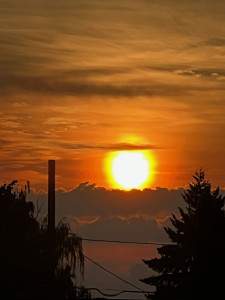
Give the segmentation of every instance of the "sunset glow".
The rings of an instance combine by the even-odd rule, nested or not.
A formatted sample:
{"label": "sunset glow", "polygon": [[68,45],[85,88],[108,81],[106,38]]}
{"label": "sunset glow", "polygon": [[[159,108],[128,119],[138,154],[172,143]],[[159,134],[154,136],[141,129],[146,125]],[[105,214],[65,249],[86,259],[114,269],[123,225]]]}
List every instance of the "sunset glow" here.
{"label": "sunset glow", "polygon": [[[154,290],[139,280],[154,274],[142,261],[156,257],[159,245],[170,244],[170,238],[164,228],[168,227],[172,216],[179,217],[180,208],[184,209],[187,203],[181,202],[196,170],[203,169],[213,189],[220,188],[225,198],[225,0],[212,1],[164,0],[56,0],[0,0],[1,5],[0,14],[1,41],[0,50],[0,185],[3,197],[7,186],[16,181],[16,189],[26,191],[26,200],[34,204],[33,218],[42,222],[50,215],[48,201],[54,189],[50,185],[50,181],[55,183],[55,226],[63,219],[81,239],[85,255],[98,263],[85,259],[85,276],[72,281],[78,286],[96,288],[88,291],[94,300],[102,297],[117,299],[139,299],[146,300],[147,296],[160,298],[158,294],[150,295]],[[30,254],[42,253],[40,246],[35,249],[33,235],[29,233],[32,243],[23,251],[19,251],[8,242],[8,228],[15,226],[16,214],[8,215],[3,198],[2,225],[6,235],[4,244],[10,246],[9,259],[4,259],[4,266],[9,263],[9,269],[1,274],[8,274],[9,284],[5,290],[10,293],[14,291],[19,295],[28,295],[18,292],[14,283],[19,284],[15,274],[22,274],[20,255],[30,252],[27,258],[34,270],[34,282],[49,274],[36,274],[37,259],[31,259]],[[55,160],[55,177],[51,181],[48,166],[50,160]],[[210,252],[217,238],[207,241],[209,247],[202,257],[212,257]],[[11,230],[17,246],[21,238],[14,233],[26,225]],[[33,226],[29,226],[21,236],[23,242]],[[19,272],[12,272],[11,259],[15,261]],[[118,276],[132,283],[131,287],[118,280]],[[199,261],[205,271],[209,266]],[[25,282],[24,287],[29,290],[31,285]],[[215,285],[211,284],[210,290],[216,291]],[[111,271],[105,275],[104,268]],[[30,223],[20,221],[19,225]],[[98,289],[104,291],[100,296]],[[19,276],[25,280],[28,276]],[[27,272],[31,270],[28,263]],[[111,277],[110,272],[117,276]]]}
{"label": "sunset glow", "polygon": [[122,186],[122,187],[126,189],[137,188],[139,187],[145,182],[149,175],[149,164],[148,162],[142,153],[138,152],[122,152],[117,155],[113,161],[112,168],[113,175],[118,184]]}
{"label": "sunset glow", "polygon": [[147,153],[147,151],[117,151],[119,152],[114,152],[109,155],[107,159],[106,167],[107,175],[113,187],[126,190],[135,189],[142,189],[148,186],[153,176],[153,159]]}

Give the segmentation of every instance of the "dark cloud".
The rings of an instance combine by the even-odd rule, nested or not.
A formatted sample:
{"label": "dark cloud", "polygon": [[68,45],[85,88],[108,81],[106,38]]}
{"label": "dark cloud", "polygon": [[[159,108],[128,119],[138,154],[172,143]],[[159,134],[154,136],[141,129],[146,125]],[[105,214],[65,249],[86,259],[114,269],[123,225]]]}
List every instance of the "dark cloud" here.
{"label": "dark cloud", "polygon": [[116,67],[108,66],[110,67],[99,68],[101,67],[89,68],[83,69],[79,68],[68,70],[59,70],[55,72],[59,73],[63,72],[64,76],[72,77],[74,78],[79,77],[85,79],[85,78],[94,76],[99,75],[103,76],[106,75],[128,74],[133,71],[132,68],[124,67]]}
{"label": "dark cloud", "polygon": [[225,46],[225,39],[223,38],[212,38],[208,40],[205,42],[208,46],[209,45],[218,47],[222,47]]}
{"label": "dark cloud", "polygon": [[[168,218],[174,213],[178,213],[178,207],[184,207],[185,203],[182,198],[183,188],[176,189],[158,188],[154,190],[150,189],[125,191],[121,190],[108,190],[87,182],[81,184],[71,191],[58,190],[56,193],[56,209],[57,221],[65,217],[70,223],[73,230],[79,232],[80,234],[90,238],[107,239],[135,239],[143,241],[154,241],[161,242],[165,241],[166,236],[162,228],[165,224],[169,224]],[[39,197],[39,203],[42,203],[43,208],[42,212],[43,216],[47,211],[47,195],[39,196],[33,194],[29,196],[35,202],[35,198]],[[222,189],[221,194],[225,193]]]}
{"label": "dark cloud", "polygon": [[6,139],[0,139],[0,146],[2,147],[6,146],[10,146],[14,144],[15,143]]}
{"label": "dark cloud", "polygon": [[[121,84],[114,83],[96,83],[92,81],[79,79],[74,81],[68,81],[64,80],[63,71],[60,76],[37,77],[31,76],[25,76],[6,78],[1,82],[1,89],[2,94],[7,94],[23,92],[33,92],[39,94],[59,96],[65,95],[80,96],[107,96],[128,97],[133,98],[139,96],[172,96],[191,95],[191,91],[219,90],[217,89],[225,90],[224,86],[219,87],[217,86],[213,87],[190,85],[192,84],[176,85],[178,84],[155,83],[150,80],[147,82],[133,82]],[[181,71],[181,75],[187,75],[187,72]],[[191,75],[188,71],[188,75]]]}
{"label": "dark cloud", "polygon": [[[177,206],[182,205],[181,194],[184,190],[182,189],[169,190],[165,188],[157,188],[154,190],[150,189],[125,191],[121,190],[108,190],[102,187],[98,187],[94,184],[90,184],[87,182],[81,184],[74,189],[67,192],[60,190],[56,192],[57,211],[58,217],[68,216],[73,217],[94,217],[99,216],[102,220],[106,219],[108,220],[112,217],[118,220],[126,220],[129,224],[129,218],[136,220],[153,221],[158,218],[162,218],[166,216],[171,212],[173,212]],[[46,198],[42,200],[46,204]]]}
{"label": "dark cloud", "polygon": [[13,76],[4,79],[1,83],[2,93],[9,94],[13,92],[34,92],[40,94],[56,95],[93,96],[127,96],[131,97],[149,95],[147,96],[162,95],[177,95],[181,93],[181,89],[184,94],[188,90],[183,87],[179,87],[171,85],[166,85],[160,86],[156,85],[140,84],[134,83],[133,85],[125,84],[115,85],[107,83],[102,84],[93,82],[86,79],[85,80],[81,79],[73,81],[65,81],[64,77],[63,72],[58,76],[47,76],[40,77],[28,76],[18,76],[20,77]]}
{"label": "dark cloud", "polygon": [[95,145],[76,143],[65,143],[61,142],[57,144],[64,148],[70,149],[81,150],[79,149],[96,150],[103,150],[114,151],[133,150],[142,150],[159,149],[163,149],[155,145],[147,144],[137,144],[123,143],[111,144],[99,145]]}
{"label": "dark cloud", "polygon": [[225,72],[225,69],[217,69],[219,68],[211,69],[207,69],[209,68],[203,69],[197,69],[188,68],[184,69],[178,69],[173,71],[178,75],[186,76],[197,77],[207,77],[212,79],[213,77],[216,79],[221,76],[224,76]]}

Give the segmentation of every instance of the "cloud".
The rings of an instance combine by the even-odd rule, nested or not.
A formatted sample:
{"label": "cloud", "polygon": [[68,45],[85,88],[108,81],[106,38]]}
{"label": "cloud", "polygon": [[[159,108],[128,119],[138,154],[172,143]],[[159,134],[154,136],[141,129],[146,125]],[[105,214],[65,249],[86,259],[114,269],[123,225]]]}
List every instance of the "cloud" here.
{"label": "cloud", "polygon": [[13,107],[18,108],[25,108],[30,106],[31,105],[25,102],[14,102],[12,105]]}
{"label": "cloud", "polygon": [[[112,97],[162,96],[166,97],[190,95],[191,91],[203,91],[207,86],[203,80],[199,83],[176,81],[173,66],[177,66],[178,74],[193,77],[199,77],[203,73],[196,71],[202,68],[203,72],[209,66],[221,67],[219,61],[213,60],[214,54],[210,46],[218,45],[222,48],[224,44],[224,28],[221,16],[224,6],[221,2],[211,9],[210,0],[202,7],[198,1],[194,4],[187,1],[173,1],[176,9],[169,3],[165,1],[151,2],[147,1],[124,1],[116,5],[113,1],[98,2],[98,0],[88,1],[84,4],[79,1],[73,1],[52,3],[49,11],[43,1],[20,1],[20,5],[15,1],[9,0],[5,5],[6,9],[1,15],[3,22],[2,33],[3,42],[0,50],[1,68],[0,72],[2,95],[26,93],[33,93],[41,95],[68,96],[89,97],[93,96]],[[200,16],[204,8],[206,26],[202,26],[202,20]],[[133,18],[134,11],[137,12]]]}
{"label": "cloud", "polygon": [[217,79],[223,81],[225,80],[225,76],[224,75],[222,76],[218,76]]}
{"label": "cloud", "polygon": [[13,115],[9,115],[5,114],[6,115],[2,115],[0,116],[1,122],[1,126],[6,128],[9,129],[7,128],[14,129],[19,128],[21,124],[20,121],[20,120],[17,116]]}
{"label": "cloud", "polygon": [[148,80],[144,82],[139,82],[134,79],[130,82],[126,81],[120,84],[110,81],[110,77],[105,83],[97,82],[91,80],[79,78],[78,80],[64,80],[63,72],[58,76],[53,75],[45,76],[32,76],[32,75],[20,77],[15,76],[5,81],[4,85],[1,86],[2,94],[23,93],[23,92],[63,96],[61,95],[86,96],[109,96],[126,97],[147,96],[168,96],[184,94],[188,94],[188,86],[180,86],[173,84],[163,82],[161,83],[156,83],[152,80]]}
{"label": "cloud", "polygon": [[[92,233],[101,231],[110,234],[115,238],[119,227],[124,228],[123,238],[131,236],[133,230],[128,234],[127,230],[130,228],[139,228],[139,234],[143,235],[147,240],[148,231],[144,231],[144,227],[148,225],[160,232],[163,222],[167,221],[167,216],[175,212],[177,207],[182,205],[181,193],[185,190],[179,189],[169,190],[165,188],[158,188],[154,190],[150,189],[125,191],[119,190],[108,190],[104,188],[95,186],[95,184],[83,183],[73,189],[67,192],[61,189],[56,192],[56,197],[57,219],[68,217],[72,223],[74,228],[82,228],[83,231],[88,230],[93,230]],[[47,202],[47,196],[40,198],[46,208]],[[31,197],[35,198],[35,194]],[[114,229],[109,231],[109,228]]]}
{"label": "cloud", "polygon": [[148,144],[137,144],[123,143],[99,145],[93,145],[77,143],[66,143],[60,142],[62,143],[58,143],[58,145],[64,148],[71,149],[77,149],[98,150],[116,151],[133,150],[143,150],[158,149],[162,149],[159,147],[154,145]]}
{"label": "cloud", "polygon": [[200,77],[208,79],[213,78],[219,80],[224,77],[225,72],[224,69],[216,69],[218,68],[212,69],[206,69],[208,68],[202,69],[198,69],[200,70],[188,68],[187,69],[183,69],[175,70],[174,73],[178,75],[187,76],[193,77],[200,78]]}
{"label": "cloud", "polygon": [[187,69],[183,70],[177,70],[174,72],[178,75],[189,76],[193,76],[198,78],[202,76],[201,75],[200,73],[195,71],[191,69]]}
{"label": "cloud", "polygon": [[66,127],[64,126],[69,126],[69,127],[73,126],[72,120],[71,122],[67,119],[69,118],[57,117],[51,117],[49,118],[45,121],[43,123],[44,125],[48,125],[53,126],[51,125],[61,126]]}
{"label": "cloud", "polygon": [[[171,226],[169,219],[172,213],[178,213],[178,207],[184,207],[185,203],[181,196],[184,191],[184,188],[175,189],[157,188],[154,190],[150,189],[125,191],[119,190],[109,190],[100,187],[96,187],[95,184],[83,183],[70,191],[66,191],[62,189],[57,190],[56,195],[56,215],[58,220],[66,218],[74,232],[78,232],[81,236],[99,239],[134,240],[146,242],[149,241],[165,242],[167,240],[163,227],[169,225]],[[40,202],[43,206],[42,216],[47,213],[47,195],[38,196]],[[35,202],[35,193],[28,196]],[[225,193],[223,190],[221,193]]]}
{"label": "cloud", "polygon": [[208,46],[209,45],[219,47],[224,47],[225,45],[225,39],[223,38],[212,38],[208,40],[205,42]]}
{"label": "cloud", "polygon": [[87,225],[93,224],[94,223],[98,221],[99,221],[100,217],[98,216],[80,216],[82,217],[70,216],[72,217],[67,217],[67,220],[68,218],[70,224],[74,225],[76,227]]}
{"label": "cloud", "polygon": [[[204,85],[202,81],[197,82],[188,81],[184,82],[181,80],[177,81],[176,75],[188,76],[191,78],[202,78],[202,80],[213,80],[212,73],[217,73],[222,77],[224,74],[224,70],[219,68],[211,69],[205,68],[197,69],[185,64],[179,69],[159,63],[158,67],[139,64],[128,71],[123,67],[119,70],[110,71],[112,68],[106,65],[105,68],[93,75],[92,70],[85,69],[86,76],[82,70],[79,75],[79,70],[69,72],[65,70],[50,72],[48,75],[44,74],[39,74],[35,75],[31,74],[20,76],[11,74],[9,78],[4,74],[0,74],[2,95],[14,95],[12,94],[34,93],[39,95],[58,96],[72,96],[85,98],[89,97],[93,98],[98,96],[110,98],[111,97],[127,97],[131,98],[147,96],[149,97],[162,96],[167,97],[171,96],[190,95],[190,91],[205,91],[208,87]],[[216,90],[220,89],[224,90],[223,86],[211,85],[210,88]],[[13,103],[21,108],[21,104],[25,109],[28,103],[23,102],[19,103]],[[73,72],[78,74],[73,76]]]}

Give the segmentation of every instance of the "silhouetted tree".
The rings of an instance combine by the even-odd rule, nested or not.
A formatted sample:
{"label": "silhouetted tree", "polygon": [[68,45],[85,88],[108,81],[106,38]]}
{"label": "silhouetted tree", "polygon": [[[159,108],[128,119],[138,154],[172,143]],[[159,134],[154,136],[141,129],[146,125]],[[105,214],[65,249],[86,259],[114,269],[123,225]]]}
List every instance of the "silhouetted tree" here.
{"label": "silhouetted tree", "polygon": [[[47,219],[44,219],[40,226],[41,238],[41,242],[40,246],[41,250],[44,254],[44,258],[48,260],[46,262],[45,283],[46,293],[49,293],[49,297],[54,297],[54,299],[83,299],[76,296],[80,294],[80,290],[75,291],[76,284],[75,280],[76,276],[76,270],[78,266],[81,275],[83,278],[84,266],[84,257],[82,247],[82,239],[78,236],[76,234],[72,234],[69,224],[62,221],[61,220],[55,230],[55,235],[53,240],[51,239],[52,244],[53,242],[54,254],[55,256],[53,260],[54,266],[54,278],[53,282],[49,281],[53,278],[49,278],[49,263],[52,259],[49,255],[48,249],[49,245],[49,235]],[[49,289],[49,284],[51,285],[51,289]]]}
{"label": "silhouetted tree", "polygon": [[143,260],[146,265],[158,274],[141,280],[142,282],[156,287],[155,295],[147,296],[152,299],[174,299],[172,300],[202,299],[205,297],[215,299],[222,299],[225,293],[224,286],[225,262],[225,220],[223,208],[224,204],[224,198],[219,193],[219,187],[215,190],[211,192],[211,184],[205,180],[205,173],[200,169],[193,177],[195,181],[189,185],[189,188],[181,195],[186,204],[185,210],[179,207],[180,217],[173,215],[170,219],[172,224],[175,229],[168,227],[164,228],[170,239],[173,244],[164,245],[157,250],[160,257],[149,260]]}
{"label": "silhouetted tree", "polygon": [[[54,296],[54,300],[59,299],[86,299],[78,296],[80,292],[75,289],[76,268],[79,267],[81,274],[83,274],[84,264],[84,258],[82,250],[82,239],[76,235],[71,233],[69,225],[61,220],[55,230],[54,245],[55,252],[54,263],[54,277],[50,292],[49,285],[49,254],[48,250],[49,244],[48,240],[47,219],[38,222],[34,216],[34,206],[32,202],[26,201],[26,194],[29,190],[29,184],[26,185],[24,190],[18,190],[17,181],[13,181],[11,184],[0,187],[0,236],[1,240],[0,255],[0,299],[53,299],[48,296]],[[54,295],[51,293],[54,289]]]}

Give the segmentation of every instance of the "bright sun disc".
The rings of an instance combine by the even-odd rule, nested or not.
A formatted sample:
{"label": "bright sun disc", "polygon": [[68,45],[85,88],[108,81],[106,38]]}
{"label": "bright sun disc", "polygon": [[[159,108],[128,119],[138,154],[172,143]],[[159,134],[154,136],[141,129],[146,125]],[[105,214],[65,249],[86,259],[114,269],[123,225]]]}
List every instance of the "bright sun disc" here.
{"label": "bright sun disc", "polygon": [[117,154],[112,161],[112,172],[114,179],[119,186],[125,189],[139,188],[145,183],[149,176],[149,162],[147,158],[144,153],[140,152],[126,151],[122,151]]}

